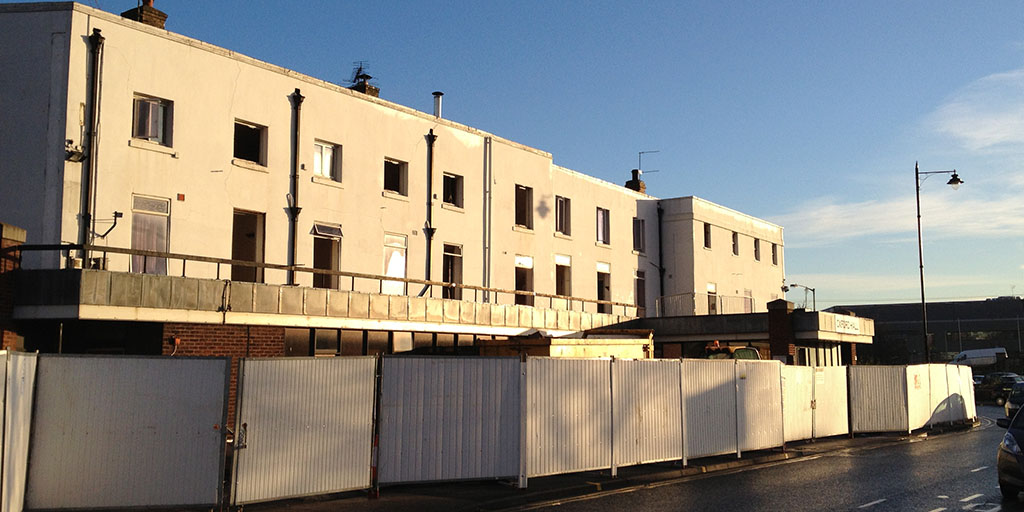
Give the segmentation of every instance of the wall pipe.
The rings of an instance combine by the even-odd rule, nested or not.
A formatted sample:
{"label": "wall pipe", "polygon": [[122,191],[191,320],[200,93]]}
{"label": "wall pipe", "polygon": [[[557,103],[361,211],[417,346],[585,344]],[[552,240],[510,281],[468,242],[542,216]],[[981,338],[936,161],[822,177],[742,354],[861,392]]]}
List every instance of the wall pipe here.
{"label": "wall pipe", "polygon": [[[101,34],[101,30],[93,28],[93,33],[89,37],[92,57],[90,67],[91,81],[90,102],[88,126],[87,166],[83,173],[82,200],[82,210],[80,214],[80,224],[79,241],[83,244],[92,244],[92,211],[94,207],[93,197],[95,176],[97,171],[98,150],[97,146],[100,109],[100,96],[103,48],[105,39]],[[82,250],[83,268],[88,268],[90,257],[89,250]]]}
{"label": "wall pipe", "polygon": [[[430,281],[431,277],[432,247],[432,240],[436,230],[432,225],[432,207],[433,203],[432,188],[432,174],[434,145],[437,137],[431,128],[425,137],[427,142],[426,180],[426,221],[423,229],[426,239],[425,270],[425,280]],[[422,297],[431,289],[431,285],[425,285],[418,295]]]}
{"label": "wall pipe", "polygon": [[289,264],[290,268],[287,273],[287,285],[295,285],[295,267],[297,260],[298,217],[301,211],[299,204],[299,182],[300,156],[300,128],[301,106],[304,98],[298,87],[290,96],[293,109],[292,154],[291,183],[287,210],[290,218],[289,255]]}
{"label": "wall pipe", "polygon": [[[659,297],[665,298],[664,280],[665,281],[665,269],[663,253],[663,221],[664,211],[660,201],[657,204],[657,219],[658,241],[658,263],[657,267],[659,278]],[[657,313],[658,317],[664,315],[664,300],[658,301],[659,306]]]}

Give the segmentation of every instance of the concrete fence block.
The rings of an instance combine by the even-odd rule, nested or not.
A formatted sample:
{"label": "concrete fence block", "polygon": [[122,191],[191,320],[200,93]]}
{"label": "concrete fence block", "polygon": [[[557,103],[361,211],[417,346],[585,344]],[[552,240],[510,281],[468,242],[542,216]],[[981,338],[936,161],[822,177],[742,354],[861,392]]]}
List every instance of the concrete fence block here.
{"label": "concrete fence block", "polygon": [[142,299],[142,285],[143,275],[134,273],[111,273],[111,282],[110,305],[136,307],[141,305]]}
{"label": "concrete fence block", "polygon": [[252,312],[261,313],[277,313],[281,312],[280,308],[281,300],[281,291],[279,286],[262,284],[255,284],[253,287],[253,299]]}
{"label": "concrete fence block", "polygon": [[325,316],[327,309],[327,289],[317,288],[306,288],[304,299],[304,314],[314,316]]}
{"label": "concrete fence block", "polygon": [[304,314],[304,291],[302,287],[294,286],[280,286],[280,313],[285,314],[300,315]]}
{"label": "concrete fence block", "polygon": [[349,311],[349,316],[352,318],[369,318],[370,304],[370,295],[364,293],[352,292],[350,296]]}
{"label": "concrete fence block", "polygon": [[411,321],[426,321],[426,299],[419,297],[409,297],[408,304],[408,319]]}
{"label": "concrete fence block", "polygon": [[[409,316],[409,298],[405,296],[391,296],[389,302],[389,319],[394,320],[408,320]],[[409,338],[410,342],[411,345],[411,338]]]}
{"label": "concrete fence block", "polygon": [[226,302],[229,296],[228,284],[223,281],[217,280],[198,280],[198,300],[197,309],[204,311],[217,311],[230,303]]}
{"label": "concrete fence block", "polygon": [[442,299],[444,308],[444,321],[447,323],[458,323],[460,317],[459,306],[459,301]]}
{"label": "concrete fence block", "polygon": [[349,314],[349,291],[333,290],[328,290],[327,297],[327,315],[333,317],[347,317]]}
{"label": "concrete fence block", "polygon": [[179,277],[169,277],[171,287],[170,294],[170,308],[184,310],[196,310],[199,306],[199,280],[195,279]]}
{"label": "concrete fence block", "polygon": [[442,322],[444,317],[444,305],[440,299],[426,298],[426,321],[431,322]]}
{"label": "concrete fence block", "polygon": [[141,305],[144,307],[166,309],[170,307],[172,286],[170,277],[159,275],[149,275],[143,274],[142,286],[142,301]]}
{"label": "concrete fence block", "polygon": [[460,306],[460,323],[465,324],[475,324],[476,320],[475,315],[476,309],[472,303],[468,302],[458,301]]}
{"label": "concrete fence block", "polygon": [[496,304],[492,304],[490,307],[490,326],[502,326],[506,325],[505,318],[505,306]]}
{"label": "concrete fence block", "polygon": [[103,305],[109,304],[110,280],[111,273],[103,271],[82,271],[80,281],[80,299],[82,304]]}
{"label": "concrete fence block", "polygon": [[369,307],[369,319],[389,319],[389,305],[391,296],[387,295],[379,295],[375,294],[370,296]]}

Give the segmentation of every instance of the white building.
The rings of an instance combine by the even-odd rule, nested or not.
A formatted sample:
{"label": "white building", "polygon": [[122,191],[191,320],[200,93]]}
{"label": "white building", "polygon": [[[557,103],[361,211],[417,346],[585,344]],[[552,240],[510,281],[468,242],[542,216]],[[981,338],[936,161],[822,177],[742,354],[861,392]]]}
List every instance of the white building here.
{"label": "white building", "polygon": [[[441,117],[439,95],[434,113],[422,112],[381,99],[366,82],[358,92],[146,24],[74,3],[0,4],[0,46],[14,50],[0,52],[0,92],[0,220],[27,230],[27,244],[80,244],[85,250],[25,250],[24,267],[40,270],[23,278],[13,313],[30,346],[46,350],[59,328],[65,348],[150,353],[237,353],[240,349],[209,349],[205,341],[244,332],[248,352],[258,327],[270,354],[355,353],[470,344],[487,337],[515,335],[538,328],[561,334],[657,314],[698,314],[761,311],[780,294],[784,276],[782,228],[697,198],[660,199],[552,164],[552,155]],[[161,13],[146,4],[125,14],[162,23]],[[72,288],[71,297],[55,297],[46,286]],[[431,286],[417,281],[443,282],[466,286]]]}

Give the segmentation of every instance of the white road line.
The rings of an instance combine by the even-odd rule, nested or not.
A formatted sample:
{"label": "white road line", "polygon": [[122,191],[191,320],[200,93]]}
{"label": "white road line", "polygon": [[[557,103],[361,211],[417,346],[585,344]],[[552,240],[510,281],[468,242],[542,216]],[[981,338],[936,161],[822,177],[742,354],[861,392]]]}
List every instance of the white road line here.
{"label": "white road line", "polygon": [[861,509],[868,508],[886,501],[886,499],[878,499],[880,500],[873,501],[862,505],[857,508]]}
{"label": "white road line", "polygon": [[930,511],[928,512],[941,512],[946,510],[946,508],[944,507],[939,507],[941,508],[937,508]]}
{"label": "white road line", "polygon": [[971,470],[972,473],[981,471],[989,468],[987,467],[989,466],[984,466]]}
{"label": "white road line", "polygon": [[949,496],[945,495],[938,495],[937,498],[940,499],[949,499]]}
{"label": "white road line", "polygon": [[971,501],[980,497],[984,496],[984,494],[975,494],[964,498],[959,501],[963,502],[966,502]]}

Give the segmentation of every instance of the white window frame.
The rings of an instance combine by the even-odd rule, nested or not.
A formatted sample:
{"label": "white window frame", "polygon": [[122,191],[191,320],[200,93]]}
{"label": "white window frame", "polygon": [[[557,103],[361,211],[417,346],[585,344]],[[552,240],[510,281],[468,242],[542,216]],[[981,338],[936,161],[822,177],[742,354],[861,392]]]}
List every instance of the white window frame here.
{"label": "white window frame", "polygon": [[133,100],[132,138],[146,140],[167,147],[172,147],[173,123],[173,101],[146,95],[135,94]]}
{"label": "white window frame", "polygon": [[314,176],[340,182],[341,180],[341,168],[342,146],[321,140],[314,140],[313,167],[313,172]]}
{"label": "white window frame", "polygon": [[568,237],[571,236],[571,198],[556,195],[555,199],[556,207],[555,232]]}
{"label": "white window frame", "polygon": [[610,245],[610,212],[607,208],[597,207],[596,210],[596,240],[598,244],[606,245]]}

